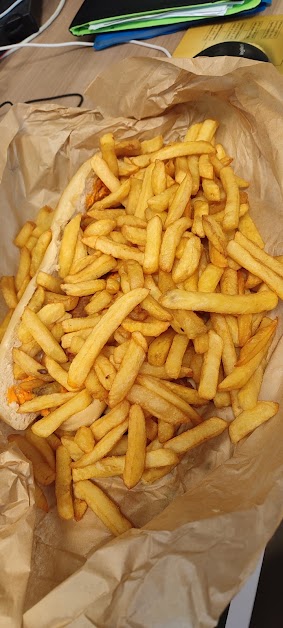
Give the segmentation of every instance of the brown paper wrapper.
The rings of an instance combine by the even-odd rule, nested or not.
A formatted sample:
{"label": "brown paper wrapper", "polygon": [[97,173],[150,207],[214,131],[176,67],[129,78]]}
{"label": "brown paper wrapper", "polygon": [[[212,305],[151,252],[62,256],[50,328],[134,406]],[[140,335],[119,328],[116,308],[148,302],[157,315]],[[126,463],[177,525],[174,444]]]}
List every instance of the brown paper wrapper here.
{"label": "brown paper wrapper", "polygon": [[[31,571],[24,609],[24,628],[43,628],[66,625],[78,628],[89,626],[214,627],[221,612],[252,571],[259,555],[281,520],[283,512],[283,410],[234,449],[226,434],[190,452],[174,472],[151,486],[139,486],[128,492],[120,480],[107,479],[99,483],[120,505],[123,512],[139,527],[115,540],[92,513],[88,512],[80,523],[58,521],[52,488],[49,495],[51,510],[47,516],[39,515],[35,528]],[[283,162],[282,97],[283,79],[270,65],[229,58],[165,61],[159,59],[131,58],[111,68],[89,86],[86,95],[92,110],[66,109],[54,106],[34,107],[19,105],[13,108],[0,124],[0,172],[4,223],[0,235],[2,273],[11,273],[16,269],[17,255],[10,243],[20,225],[46,203],[54,207],[61,192],[76,169],[99,146],[99,138],[105,130],[112,130],[118,138],[136,136],[144,139],[162,132],[167,142],[183,135],[189,125],[206,117],[216,118],[221,122],[218,137],[233,157],[236,173],[250,180],[251,213],[266,243],[266,249],[273,254],[283,254]],[[260,399],[280,401],[282,397],[282,321],[272,349],[272,357],[265,374]],[[27,554],[28,543],[24,542],[20,549]],[[17,572],[17,561],[12,567]]]}

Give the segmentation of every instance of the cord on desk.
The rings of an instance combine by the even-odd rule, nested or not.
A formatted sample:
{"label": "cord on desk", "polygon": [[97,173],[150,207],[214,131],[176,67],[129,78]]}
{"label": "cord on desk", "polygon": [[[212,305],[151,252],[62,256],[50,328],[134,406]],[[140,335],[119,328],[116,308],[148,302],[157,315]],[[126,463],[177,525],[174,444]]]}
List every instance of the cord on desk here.
{"label": "cord on desk", "polygon": [[[65,47],[78,46],[89,47],[93,47],[93,43],[91,42],[74,41],[54,43],[29,43],[49,27],[55,20],[61,12],[67,0],[60,0],[56,9],[47,21],[39,28],[38,32],[34,33],[26,38],[21,42],[14,44],[4,46],[0,46],[0,52],[4,50],[5,54],[1,57],[4,58],[22,47],[48,48]],[[149,43],[133,39],[129,43],[157,50],[164,53],[167,57],[172,58],[170,52],[164,47]],[[7,10],[0,14],[0,18],[3,17],[19,4],[21,0],[16,0]]]}
{"label": "cord on desk", "polygon": [[[25,100],[25,104],[30,104],[47,101],[51,101],[69,97],[77,97],[79,98],[79,102],[77,106],[77,107],[81,107],[82,103],[83,103],[84,99],[83,95],[79,93],[65,93],[67,94],[63,94],[54,96],[50,96],[42,98],[33,99],[26,101]],[[4,107],[2,106],[8,105],[13,106],[13,103],[10,101],[5,101],[0,104],[0,108]]]}

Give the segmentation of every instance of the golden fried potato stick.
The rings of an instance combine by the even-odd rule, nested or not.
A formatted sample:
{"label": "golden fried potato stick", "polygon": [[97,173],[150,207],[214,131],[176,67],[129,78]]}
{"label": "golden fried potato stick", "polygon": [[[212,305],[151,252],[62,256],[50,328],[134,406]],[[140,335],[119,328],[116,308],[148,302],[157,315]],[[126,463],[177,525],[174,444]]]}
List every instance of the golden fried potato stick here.
{"label": "golden fried potato stick", "polygon": [[128,447],[125,458],[125,465],[123,475],[123,480],[128,489],[133,488],[141,479],[145,466],[146,444],[147,441],[146,436],[145,417],[142,408],[138,405],[135,404],[131,406],[129,415],[128,436]]}
{"label": "golden fried potato stick", "polygon": [[259,401],[253,409],[246,410],[239,414],[229,426],[229,435],[233,443],[236,444],[243,438],[248,435],[265,422],[277,414],[279,408],[279,404],[274,402]]}
{"label": "golden fried potato stick", "polygon": [[56,451],[56,472],[55,489],[57,504],[57,509],[59,517],[65,520],[74,519],[74,510],[72,494],[72,483],[71,462],[71,458],[66,448],[62,444]]}
{"label": "golden fried potato stick", "polygon": [[78,393],[71,399],[45,417],[39,420],[31,426],[34,434],[45,438],[58,429],[62,423],[72,416],[88,407],[92,401],[92,397],[86,389]]}
{"label": "golden fried potato stick", "polygon": [[278,297],[274,292],[268,291],[260,293],[236,296],[224,295],[217,293],[190,293],[183,290],[171,290],[160,299],[161,305],[170,309],[180,309],[238,315],[244,313],[257,313],[275,308],[278,302]]}
{"label": "golden fried potato stick", "polygon": [[221,434],[228,426],[227,422],[217,417],[211,417],[197,426],[175,437],[164,444],[164,449],[171,449],[178,454],[182,454],[203,443],[204,442]]}
{"label": "golden fried potato stick", "polygon": [[132,525],[121,512],[118,506],[96,485],[88,480],[82,480],[74,484],[74,493],[75,497],[84,500],[87,504],[106,526],[115,536],[122,534],[132,528]]}

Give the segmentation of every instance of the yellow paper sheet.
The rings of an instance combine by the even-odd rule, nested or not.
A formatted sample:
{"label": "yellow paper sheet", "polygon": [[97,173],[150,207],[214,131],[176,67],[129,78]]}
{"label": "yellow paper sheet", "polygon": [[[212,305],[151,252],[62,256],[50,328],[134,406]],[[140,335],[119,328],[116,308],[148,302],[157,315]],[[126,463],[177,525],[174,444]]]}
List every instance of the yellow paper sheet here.
{"label": "yellow paper sheet", "polygon": [[283,74],[283,15],[275,15],[256,17],[244,20],[240,20],[204,26],[195,28],[191,28],[187,31],[174,52],[172,57],[183,58],[193,57],[210,46],[227,41],[240,41],[253,44],[261,48],[266,54],[278,71]]}

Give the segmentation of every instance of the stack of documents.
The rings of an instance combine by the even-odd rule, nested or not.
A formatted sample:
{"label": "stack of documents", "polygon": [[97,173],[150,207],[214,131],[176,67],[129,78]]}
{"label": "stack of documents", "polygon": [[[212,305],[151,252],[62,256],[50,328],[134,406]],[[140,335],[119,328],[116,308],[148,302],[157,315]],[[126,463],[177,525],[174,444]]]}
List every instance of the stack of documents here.
{"label": "stack of documents", "polygon": [[[75,36],[108,34],[106,41],[110,41],[107,45],[121,42],[121,36],[117,38],[117,34],[125,33],[122,41],[127,41],[132,38],[147,38],[173,31],[187,28],[189,24],[194,25],[206,20],[228,18],[234,16],[247,16],[263,9],[271,4],[271,0],[212,0],[208,3],[201,0],[194,0],[190,2],[186,0],[122,0],[118,2],[114,0],[107,0],[103,3],[93,2],[93,0],[85,0],[70,26],[70,30]],[[160,32],[156,32],[159,28]],[[113,39],[112,43],[110,35]]]}

